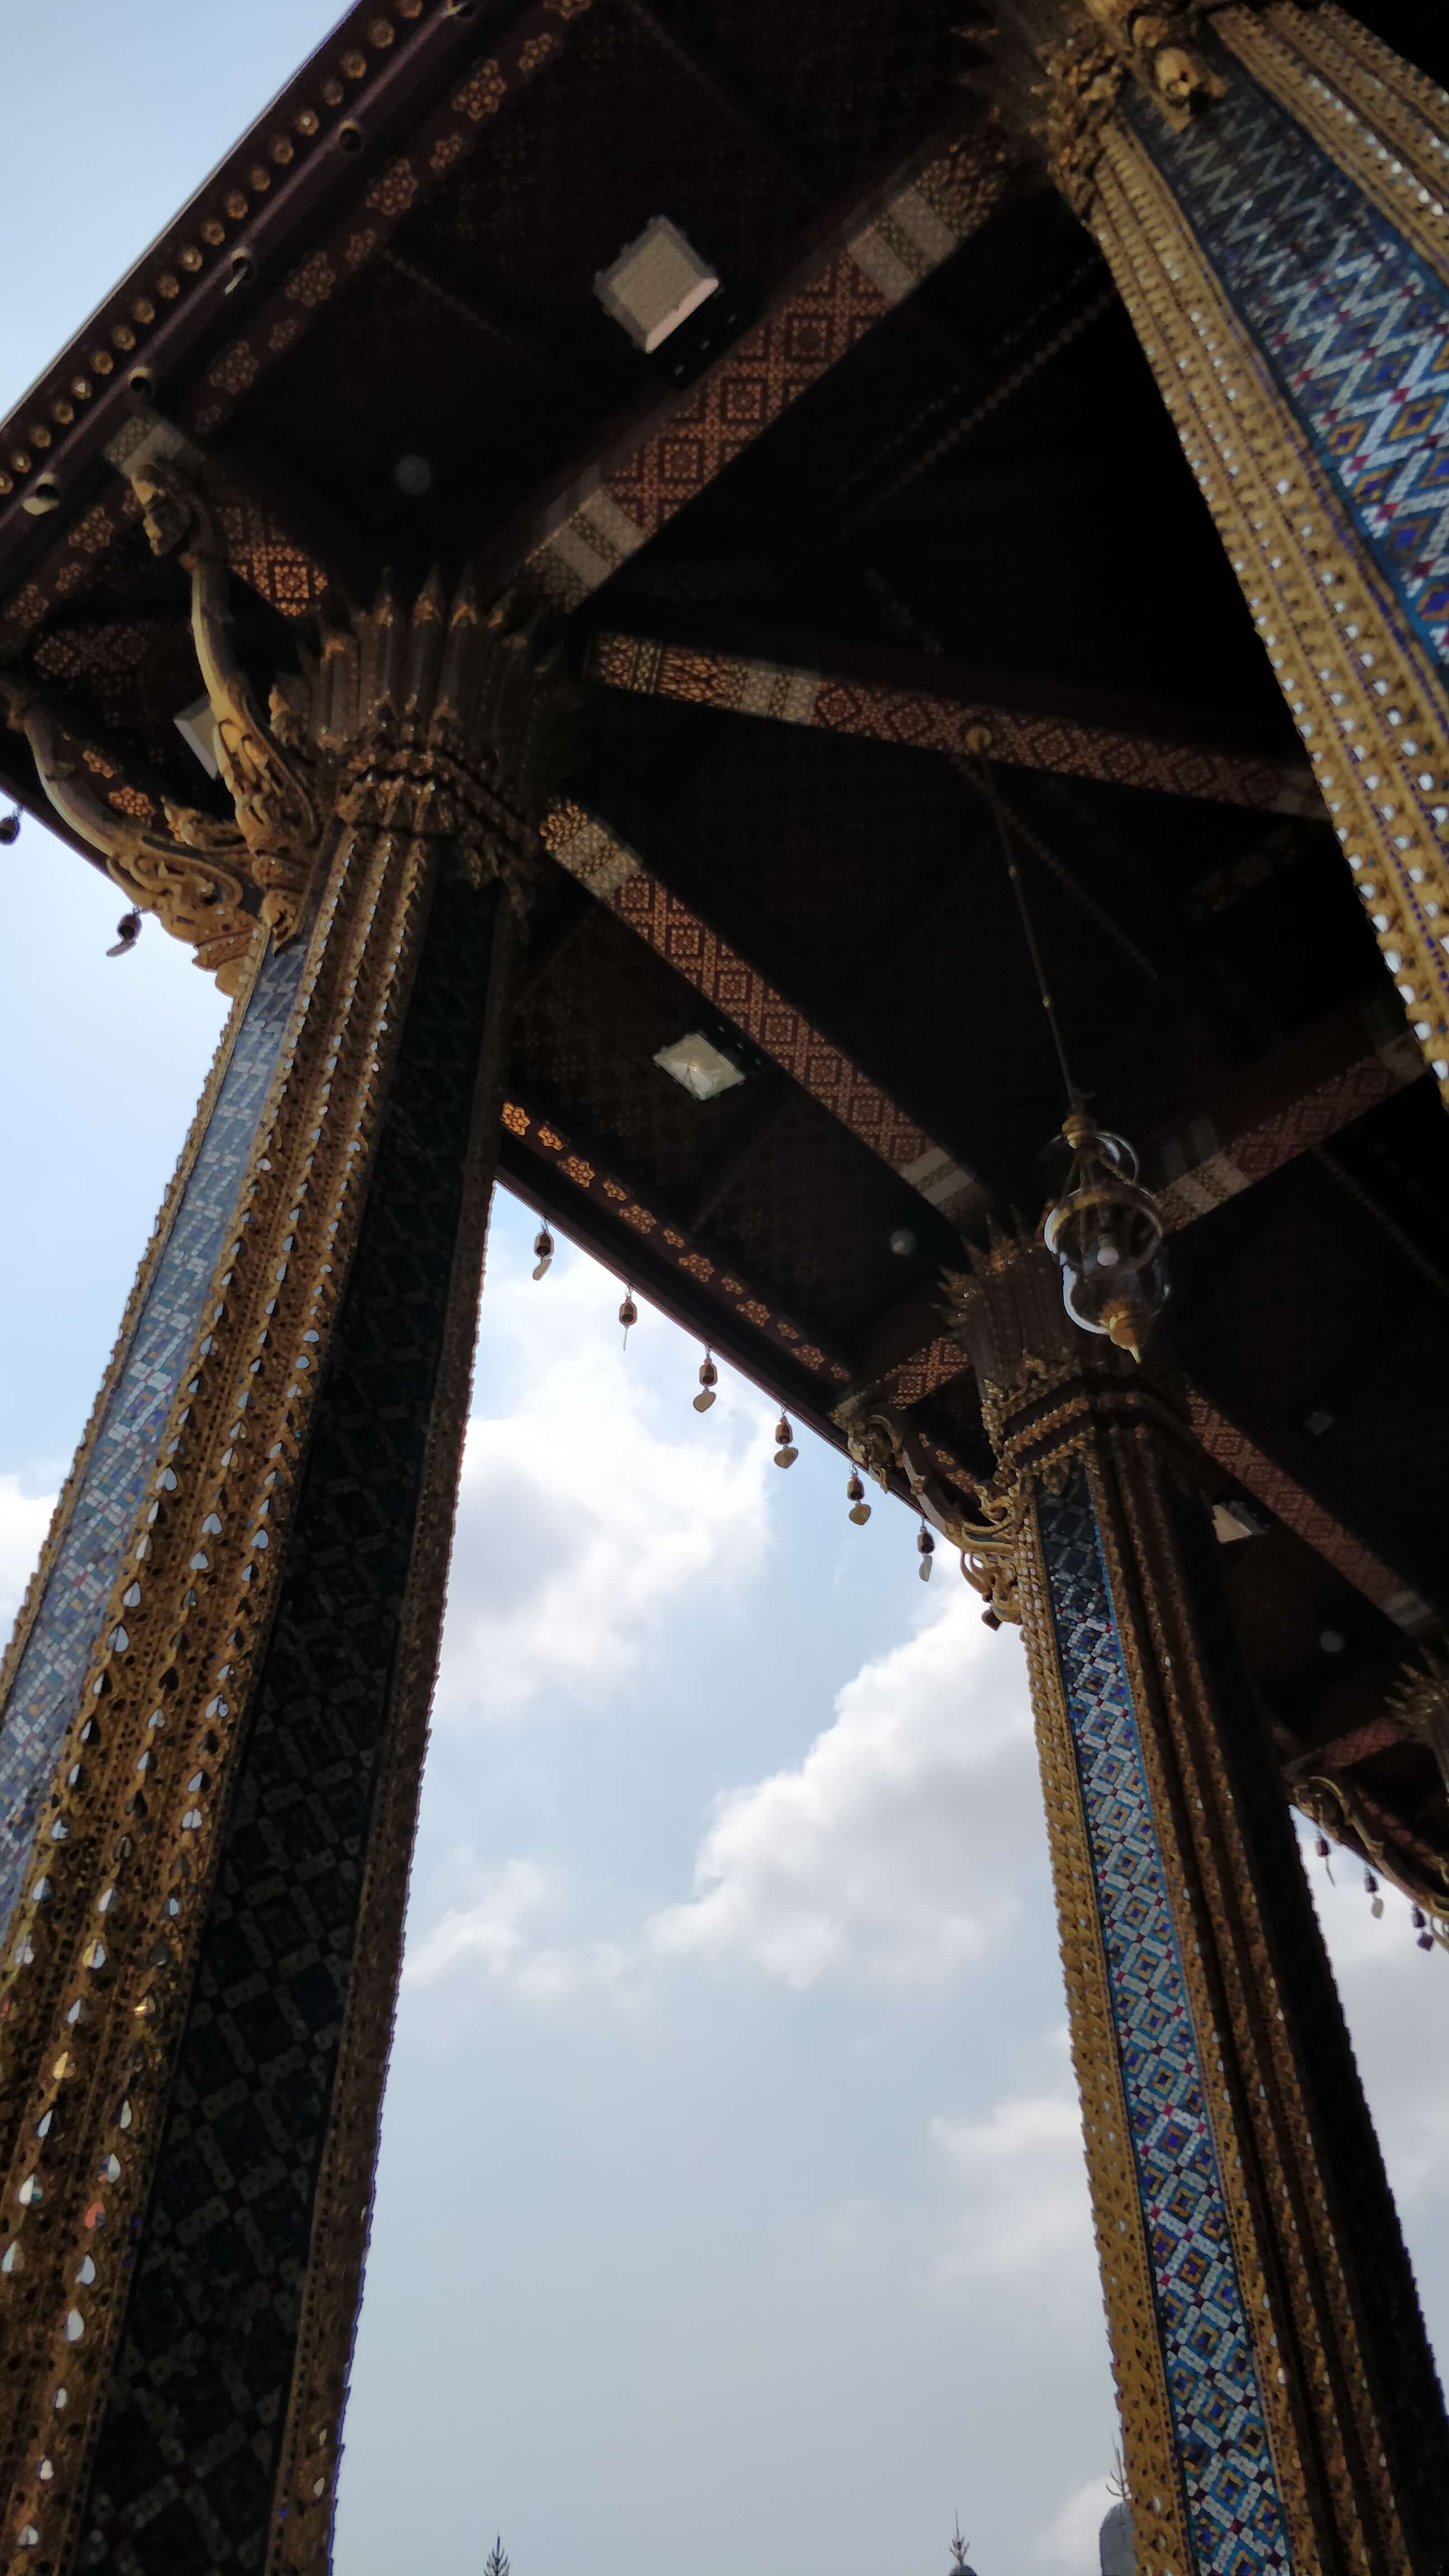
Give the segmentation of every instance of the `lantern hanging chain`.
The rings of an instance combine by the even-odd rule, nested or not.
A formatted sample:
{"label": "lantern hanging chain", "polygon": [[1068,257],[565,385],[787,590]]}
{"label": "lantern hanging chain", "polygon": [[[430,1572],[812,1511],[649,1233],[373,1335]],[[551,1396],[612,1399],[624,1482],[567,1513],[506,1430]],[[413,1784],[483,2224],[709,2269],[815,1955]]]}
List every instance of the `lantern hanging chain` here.
{"label": "lantern hanging chain", "polygon": [[1011,884],[1042,1005],[1046,1015],[1070,1111],[1083,1110],[1086,1099],[1073,1078],[1052,994],[1049,986],[1029,904],[1019,870],[1012,835],[997,787],[991,761],[982,753],[978,767],[979,780],[994,817],[1006,869]]}

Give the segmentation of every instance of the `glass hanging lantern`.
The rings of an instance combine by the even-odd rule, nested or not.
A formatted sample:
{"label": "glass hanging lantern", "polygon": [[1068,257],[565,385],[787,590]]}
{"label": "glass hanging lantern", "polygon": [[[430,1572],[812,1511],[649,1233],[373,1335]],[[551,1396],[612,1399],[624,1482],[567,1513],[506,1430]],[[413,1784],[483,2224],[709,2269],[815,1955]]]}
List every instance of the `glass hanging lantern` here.
{"label": "glass hanging lantern", "polygon": [[1043,1238],[1061,1266],[1066,1311],[1082,1329],[1105,1336],[1140,1362],[1145,1341],[1167,1293],[1162,1254],[1164,1228],[1156,1200],[1139,1182],[1137,1156],[1124,1138],[1100,1129],[1086,1113],[1073,1108],[1061,1130],[1074,1154],[1065,1191],[1044,1221]]}

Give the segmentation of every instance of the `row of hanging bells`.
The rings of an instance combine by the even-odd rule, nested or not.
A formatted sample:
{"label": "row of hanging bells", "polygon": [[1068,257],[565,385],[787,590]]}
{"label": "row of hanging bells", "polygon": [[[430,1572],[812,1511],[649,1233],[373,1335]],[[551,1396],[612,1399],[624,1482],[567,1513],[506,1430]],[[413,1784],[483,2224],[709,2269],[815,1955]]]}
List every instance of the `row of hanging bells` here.
{"label": "row of hanging bells", "polygon": [[[1411,1906],[1411,1924],[1415,1934],[1417,1946],[1424,1951],[1431,1951],[1436,1944],[1423,1909],[1417,1903]],[[1366,1866],[1363,1875],[1363,1887],[1370,1899],[1370,1908],[1373,1919],[1382,1921],[1385,1911],[1384,1899],[1380,1891],[1380,1883],[1372,1868]],[[1320,1829],[1315,1838],[1315,1855],[1324,1865],[1326,1874],[1332,1884],[1332,1845]]]}
{"label": "row of hanging bells", "polygon": [[[780,1470],[788,1470],[797,1460],[799,1453],[789,1415],[782,1410],[775,1425],[773,1463]],[[693,1409],[703,1415],[715,1404],[719,1373],[711,1350],[707,1347],[699,1368],[699,1390],[692,1399]],[[857,1470],[852,1468],[847,1484],[848,1517],[852,1524],[862,1527],[871,1517],[871,1506],[865,1496],[865,1488]],[[556,1254],[554,1240],[546,1224],[541,1224],[534,1241],[535,1266],[531,1275],[535,1282],[543,1280]],[[919,1578],[924,1582],[931,1578],[935,1541],[923,1518],[916,1537]],[[638,1310],[631,1286],[627,1286],[618,1313],[626,1349],[629,1331],[638,1322]]]}

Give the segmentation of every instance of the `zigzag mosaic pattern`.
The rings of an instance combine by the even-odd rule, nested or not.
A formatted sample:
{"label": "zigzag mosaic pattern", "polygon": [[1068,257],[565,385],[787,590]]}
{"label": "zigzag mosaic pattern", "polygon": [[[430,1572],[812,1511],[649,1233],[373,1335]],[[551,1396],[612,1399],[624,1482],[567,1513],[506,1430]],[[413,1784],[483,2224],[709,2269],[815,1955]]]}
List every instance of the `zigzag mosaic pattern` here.
{"label": "zigzag mosaic pattern", "polygon": [[1272,366],[1368,548],[1434,655],[1449,656],[1449,288],[1417,257],[1399,233],[1280,106],[1235,67],[1231,109],[1173,134],[1149,107],[1134,101],[1127,112],[1143,147],[1161,170],[1235,309]]}
{"label": "zigzag mosaic pattern", "polygon": [[1044,1495],[1038,1511],[1058,1648],[1086,1814],[1117,2037],[1149,2241],[1159,2331],[1193,2538],[1195,2576],[1289,2576],[1292,2562],[1204,2094],[1204,2084],[1167,1895],[1138,1732],[1085,1477],[1079,1470],[1059,1501]]}
{"label": "zigzag mosaic pattern", "polygon": [[0,1737],[0,1923],[8,1920],[28,1858],[37,1816],[84,1674],[110,1587],[128,1539],[182,1368],[197,1328],[201,1300],[215,1266],[289,1016],[305,950],[300,943],[265,960],[84,1477],[10,1692]]}

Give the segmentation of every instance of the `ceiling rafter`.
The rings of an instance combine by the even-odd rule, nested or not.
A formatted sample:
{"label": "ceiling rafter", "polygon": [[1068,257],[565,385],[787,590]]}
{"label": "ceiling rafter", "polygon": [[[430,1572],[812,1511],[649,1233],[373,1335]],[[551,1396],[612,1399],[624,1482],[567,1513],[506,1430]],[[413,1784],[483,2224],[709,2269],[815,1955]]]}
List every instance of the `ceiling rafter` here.
{"label": "ceiling rafter", "polygon": [[[339,283],[363,269],[418,200],[481,141],[503,100],[552,61],[567,38],[568,19],[547,0],[529,0],[489,26],[490,59],[471,64],[479,39],[469,11],[359,1],[75,338],[0,431],[0,578],[13,579],[37,528],[26,506],[43,471],[66,496],[129,424],[138,368],[149,392],[166,386],[215,331],[221,296],[233,296],[239,325],[189,388],[183,405],[185,425],[195,436],[214,436],[256,381],[312,328]],[[58,570],[76,569],[68,528],[0,622],[0,648],[14,650],[44,611]],[[85,512],[85,554],[100,555],[122,532],[117,492]],[[313,247],[300,265],[276,274],[305,218]],[[382,167],[406,123],[407,149]]]}
{"label": "ceiling rafter", "polygon": [[638,855],[603,821],[573,801],[559,800],[545,818],[541,835],[553,856],[800,1086],[940,1213],[959,1227],[984,1212],[986,1195],[979,1181],[818,1030],[762,974],[644,866]]}
{"label": "ceiling rafter", "polygon": [[1200,1389],[1188,1387],[1188,1404],[1193,1432],[1201,1447],[1246,1493],[1251,1494],[1409,1636],[1420,1636],[1437,1627],[1436,1615],[1404,1578],[1351,1532]]}
{"label": "ceiling rafter", "polygon": [[575,610],[806,392],[824,380],[872,328],[900,305],[986,222],[1014,185],[1014,173],[992,135],[956,122],[921,147],[888,182],[850,195],[814,232],[810,247],[770,300],[763,315],[701,378],[622,428],[617,422],[541,499],[526,504],[483,555],[490,578],[500,584],[521,575],[561,608]]}
{"label": "ceiling rafter", "polygon": [[591,677],[620,690],[963,758],[985,731],[993,759],[1011,765],[1271,812],[1316,816],[1323,808],[1308,764],[1214,742],[1189,728],[1170,711],[1133,710],[1114,718],[1107,703],[1058,691],[1032,705],[1018,684],[909,657],[880,657],[829,647],[818,662],[792,656],[759,657],[605,630],[593,637],[586,664]]}

